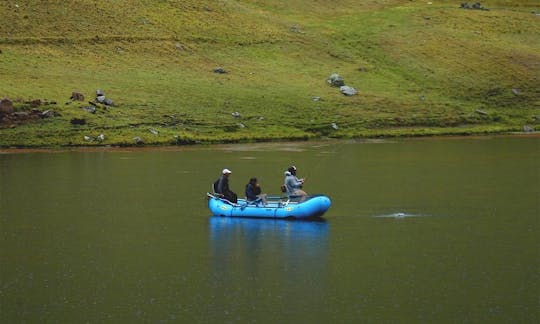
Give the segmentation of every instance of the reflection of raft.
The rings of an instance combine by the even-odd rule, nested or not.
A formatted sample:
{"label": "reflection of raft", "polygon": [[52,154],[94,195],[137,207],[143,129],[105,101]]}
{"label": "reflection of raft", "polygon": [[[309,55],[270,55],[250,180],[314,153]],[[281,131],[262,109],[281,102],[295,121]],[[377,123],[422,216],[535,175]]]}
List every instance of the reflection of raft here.
{"label": "reflection of raft", "polygon": [[238,203],[234,204],[224,199],[208,194],[208,206],[214,216],[237,217],[268,218],[309,218],[322,216],[329,208],[331,204],[329,197],[322,195],[318,195],[308,196],[305,200],[301,202],[288,199],[270,198],[265,206],[261,202],[255,203],[248,203],[243,199],[238,199]]}

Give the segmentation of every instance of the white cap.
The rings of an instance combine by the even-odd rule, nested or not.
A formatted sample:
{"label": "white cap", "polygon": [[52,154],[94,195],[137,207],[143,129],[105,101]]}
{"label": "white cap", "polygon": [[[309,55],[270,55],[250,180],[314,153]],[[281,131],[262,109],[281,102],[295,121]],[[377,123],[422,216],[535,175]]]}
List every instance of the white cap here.
{"label": "white cap", "polygon": [[223,169],[222,173],[224,174],[228,174],[232,173],[229,169],[225,168],[226,169]]}

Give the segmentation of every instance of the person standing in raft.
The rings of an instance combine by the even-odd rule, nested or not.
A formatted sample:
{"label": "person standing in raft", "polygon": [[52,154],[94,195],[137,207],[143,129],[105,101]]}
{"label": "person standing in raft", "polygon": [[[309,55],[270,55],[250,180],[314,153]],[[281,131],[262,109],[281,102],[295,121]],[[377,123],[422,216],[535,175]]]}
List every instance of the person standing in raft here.
{"label": "person standing in raft", "polygon": [[250,202],[258,203],[258,202],[262,201],[263,205],[267,205],[267,195],[262,193],[262,190],[256,177],[250,179],[248,184],[247,184],[245,189],[246,199]]}
{"label": "person standing in raft", "polygon": [[231,202],[236,203],[237,203],[237,194],[230,190],[229,185],[229,177],[232,172],[228,169],[227,168],[223,169],[222,174],[216,182],[214,182],[214,191],[219,194],[224,198]]}
{"label": "person standing in raft", "polygon": [[301,189],[305,181],[305,179],[298,179],[296,176],[296,172],[297,170],[295,166],[292,166],[288,168],[288,169],[285,173],[285,178],[284,185],[285,185],[288,196],[300,196],[304,198],[307,196],[307,193]]}

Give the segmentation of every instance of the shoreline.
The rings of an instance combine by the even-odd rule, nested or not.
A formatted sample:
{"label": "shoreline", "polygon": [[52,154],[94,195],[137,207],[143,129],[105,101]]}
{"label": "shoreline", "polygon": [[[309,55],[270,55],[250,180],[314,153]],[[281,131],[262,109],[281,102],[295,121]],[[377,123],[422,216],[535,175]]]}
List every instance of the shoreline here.
{"label": "shoreline", "polygon": [[507,137],[524,138],[540,138],[540,132],[521,133],[517,132],[503,134],[499,133],[487,134],[474,134],[468,135],[458,134],[454,135],[448,134],[444,135],[410,136],[387,136],[367,138],[325,138],[301,140],[281,140],[234,142],[236,143],[203,143],[180,145],[143,145],[139,146],[135,145],[129,146],[114,145],[70,146],[48,147],[18,147],[0,148],[0,154],[37,153],[53,153],[76,152],[133,152],[184,151],[203,147],[212,148],[218,148],[223,146],[250,145],[291,144],[323,143],[338,142],[377,143],[394,140],[454,140],[477,139],[483,139]]}

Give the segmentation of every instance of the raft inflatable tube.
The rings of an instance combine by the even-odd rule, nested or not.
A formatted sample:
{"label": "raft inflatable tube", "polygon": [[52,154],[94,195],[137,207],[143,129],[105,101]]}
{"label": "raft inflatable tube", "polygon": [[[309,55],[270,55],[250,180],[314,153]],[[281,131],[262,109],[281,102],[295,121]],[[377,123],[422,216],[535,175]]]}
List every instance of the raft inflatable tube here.
{"label": "raft inflatable tube", "polygon": [[318,217],[322,216],[331,206],[331,202],[330,198],[324,195],[315,195],[307,196],[302,202],[297,198],[293,199],[278,197],[269,197],[266,206],[261,201],[255,202],[248,202],[244,199],[238,199],[238,203],[232,203],[227,200],[211,194],[207,194],[208,198],[208,207],[214,216],[229,217],[269,218],[289,218],[302,219]]}

